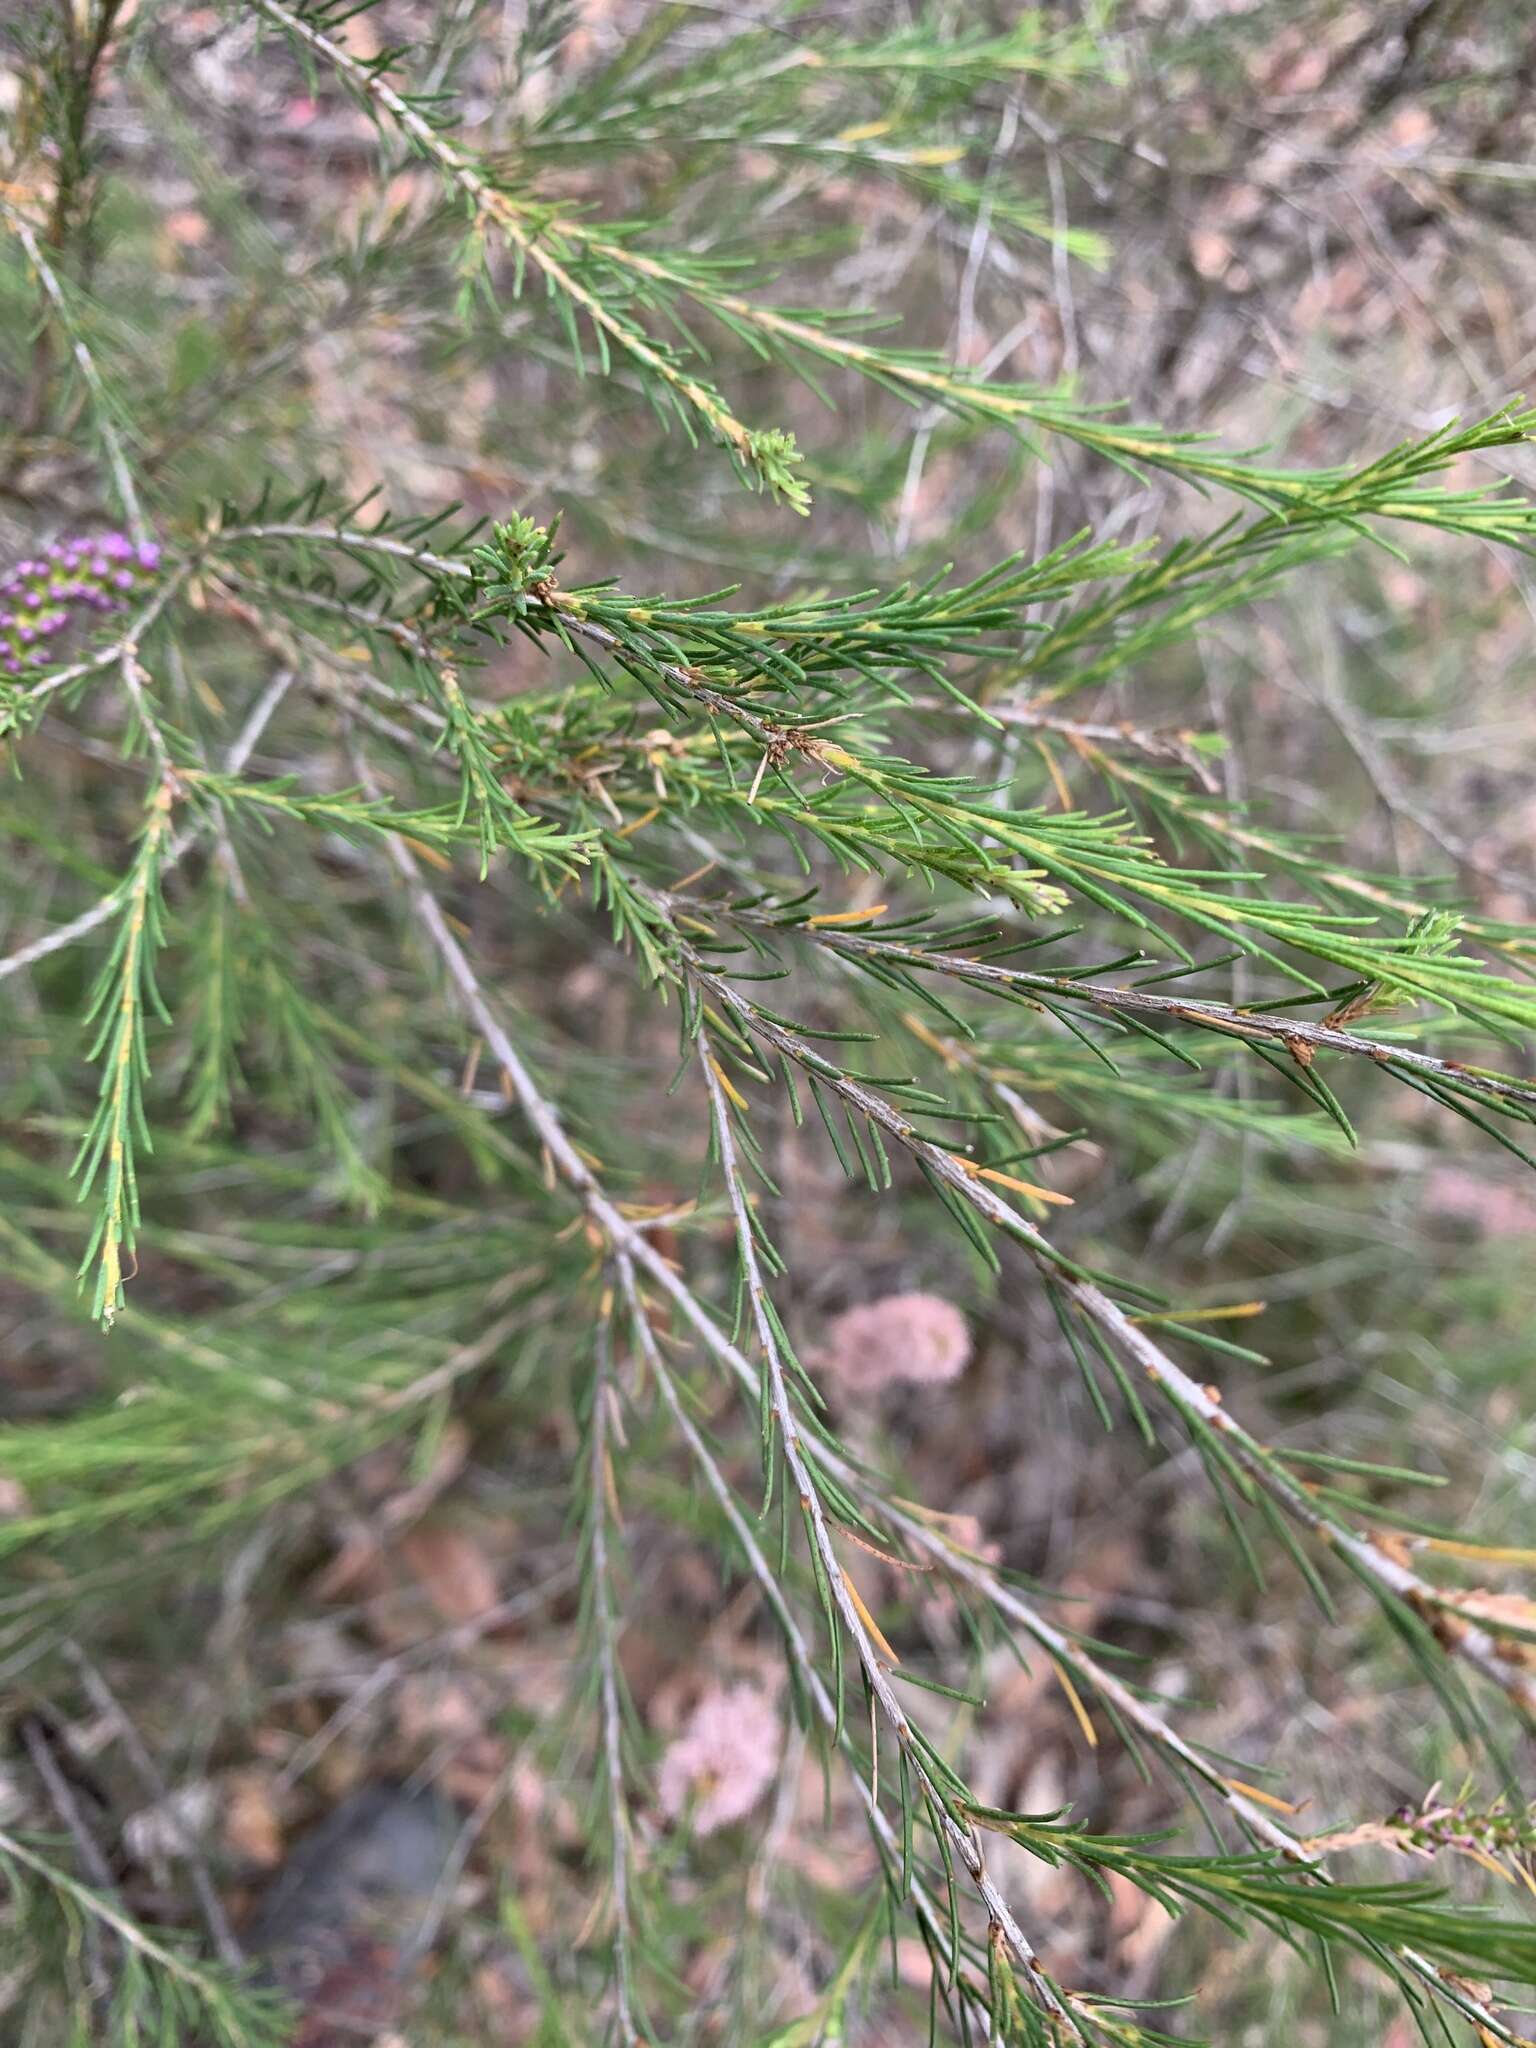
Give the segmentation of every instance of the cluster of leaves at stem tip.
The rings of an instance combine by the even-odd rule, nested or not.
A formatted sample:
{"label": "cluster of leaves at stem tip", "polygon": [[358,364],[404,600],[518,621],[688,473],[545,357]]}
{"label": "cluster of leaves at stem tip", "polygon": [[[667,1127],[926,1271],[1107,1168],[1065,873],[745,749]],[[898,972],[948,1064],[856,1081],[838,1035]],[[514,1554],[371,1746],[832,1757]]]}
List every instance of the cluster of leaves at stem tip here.
{"label": "cluster of leaves at stem tip", "polygon": [[[673,7],[527,118],[511,155],[478,149],[453,93],[458,28],[440,54],[348,40],[357,5],[249,0],[264,58],[367,110],[382,185],[405,168],[434,187],[418,243],[392,224],[337,266],[351,308],[451,227],[459,292],[446,326],[634,404],[788,510],[810,516],[818,459],[755,405],[788,377],[835,403],[898,401],[1046,460],[1054,449],[1194,489],[1216,506],[1199,537],[1125,546],[1084,531],[1046,553],[861,588],[834,572],[781,596],[633,594],[601,576],[589,506],[566,556],[555,519],[398,515],[305,475],[303,437],[256,494],[190,503],[173,488],[167,394],[133,397],[129,343],[70,268],[99,174],[85,147],[93,44],[43,38],[33,53],[62,196],[42,220],[18,183],[0,201],[11,263],[120,517],[164,550],[124,618],[0,681],[0,720],[23,780],[42,725],[113,737],[140,786],[114,872],[37,820],[27,831],[87,893],[79,914],[0,960],[0,984],[33,975],[97,1093],[73,1162],[7,1140],[5,1248],[20,1285],[66,1314],[76,1295],[135,1352],[133,1397],[0,1434],[0,1468],[34,1505],[0,1525],[7,1551],[155,1525],[191,1543],[262,1512],[394,1434],[429,1439],[454,1388],[515,1345],[519,1395],[576,1377],[584,1711],[605,1791],[589,1828],[608,1903],[548,2008],[565,2031],[597,1957],[602,2018],[624,2042],[662,2039],[680,2003],[658,1872],[641,1849],[648,1751],[622,1680],[624,1498],[676,1502],[758,1594],[784,1649],[794,1713],[862,1802],[880,1873],[854,1921],[833,1920],[817,2004],[770,2039],[835,2040],[903,1929],[931,1956],[930,2029],[970,2042],[1167,2042],[1153,2008],[1058,1983],[986,1862],[990,1835],[1099,1889],[1122,1886],[1221,1929],[1381,1973],[1431,2039],[1523,2040],[1502,1991],[1536,1979],[1536,1930],[1430,1882],[1357,1882],[1311,1841],[1094,1644],[1052,1619],[1048,1593],[986,1563],[842,1446],[785,1317],[794,1282],[773,1239],[772,1118],[818,1126],[850,1179],[880,1194],[925,1189],[977,1260],[1037,1287],[1097,1417],[1194,1450],[1246,1565],[1283,1552],[1328,1613],[1341,1584],[1361,1586],[1505,1793],[1369,1839],[1530,1877],[1531,1827],[1512,1789],[1505,1714],[1536,1716],[1535,1626],[1474,1588],[1445,1589],[1404,1559],[1483,1554],[1396,1499],[1415,1473],[1262,1441],[1197,1373],[1258,1358],[1203,1311],[1051,1233],[1050,1154],[1135,1130],[1345,1152],[1376,1074],[1459,1117],[1527,1164],[1536,1093],[1519,1062],[1536,1028],[1535,931],[1467,911],[1444,885],[1366,871],[1215,792],[1216,736],[1096,722],[1072,704],[1351,547],[1402,550],[1423,530],[1530,551],[1536,508],[1514,485],[1465,485],[1466,466],[1531,438],[1536,416],[1513,403],[1352,465],[1305,471],[905,347],[871,316],[785,302],[766,258],[549,196],[571,166],[639,153],[773,182],[827,163],[1086,264],[1104,249],[989,174],[978,109],[1021,86],[1062,94],[1104,76],[1106,36],[1031,11],[997,34],[935,12],[888,32],[721,27],[701,57]],[[860,1551],[947,1576],[975,1639],[1044,1663],[1090,1740],[1102,1725],[1201,1808],[1208,1835],[1122,1835],[978,1801],[950,1735],[971,1688],[895,1647],[857,1587]],[[476,931],[535,920],[597,945],[676,1019],[681,1092],[709,1145],[699,1202],[676,1210],[677,1258],[658,1250],[633,1171],[605,1160],[604,1076],[564,1053],[477,951]],[[85,1929],[114,1955],[113,2040],[196,2027],[225,2044],[281,2039],[275,2011],[19,1838],[0,1841],[15,1908],[67,1951]],[[406,1185],[379,1130],[396,1103],[470,1159],[481,1186],[473,1203]],[[96,2],[95,26],[128,40],[124,89],[160,106],[162,52],[147,22]],[[132,1281],[146,1250],[175,1259],[227,1305],[193,1316]],[[210,1181],[241,1190],[237,1247],[186,1218],[186,1192]],[[532,8],[513,71],[547,65],[570,11]],[[501,1092],[457,1085],[442,1056],[472,1038]],[[237,1119],[253,1104],[297,1137],[291,1149],[241,1143]],[[212,361],[178,404],[237,414]],[[529,684],[509,699],[481,680],[513,649]],[[83,997],[57,967],[77,943],[100,961]],[[755,1427],[762,1491],[749,1498],[739,1467]],[[324,1284],[286,1282],[321,1249]],[[235,217],[217,164],[199,173]]]}

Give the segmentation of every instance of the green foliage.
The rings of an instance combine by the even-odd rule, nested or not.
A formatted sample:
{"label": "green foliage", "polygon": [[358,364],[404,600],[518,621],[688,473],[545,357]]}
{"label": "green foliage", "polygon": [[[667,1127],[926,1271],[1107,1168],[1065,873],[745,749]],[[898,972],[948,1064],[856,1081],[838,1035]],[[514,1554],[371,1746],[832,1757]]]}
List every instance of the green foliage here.
{"label": "green foliage", "polygon": [[[1522,2040],[1495,1993],[1536,1979],[1533,1923],[1422,1882],[1351,1882],[1045,1609],[840,1441],[791,1311],[797,1280],[774,1234],[776,1135],[804,1124],[860,1188],[952,1224],[979,1289],[998,1271],[1040,1303],[1100,1423],[1133,1422],[1151,1455],[1192,1450],[1244,1568],[1289,1562],[1324,1608],[1362,1586],[1484,1768],[1509,1778],[1508,1724],[1536,1720],[1528,1625],[1415,1569],[1414,1546],[1455,1556],[1457,1536],[1380,1496],[1421,1474],[1267,1443],[1202,1375],[1265,1360],[1226,1333],[1252,1304],[1194,1302],[1088,1232],[1051,1232],[1053,1155],[1089,1143],[1134,1166],[1200,1140],[1342,1158],[1388,1080],[1531,1161],[1534,932],[1347,860],[1214,793],[1217,736],[1071,718],[1066,701],[1150,665],[1344,552],[1439,537],[1531,551],[1536,508],[1514,484],[1464,488],[1452,470],[1536,438],[1536,415],[1512,403],[1348,467],[1294,468],[886,340],[866,311],[779,303],[764,219],[784,180],[828,161],[1071,261],[1102,253],[995,174],[986,138],[993,92],[1084,90],[1114,64],[1107,26],[1027,12],[1000,29],[938,9],[878,32],[728,26],[702,55],[672,6],[484,147],[453,88],[463,8],[439,52],[348,41],[351,0],[229,6],[277,80],[369,114],[381,181],[407,179],[344,247],[316,228],[273,315],[288,248],[189,116],[162,21],[94,0],[91,35],[30,40],[0,310],[38,337],[14,459],[72,439],[103,508],[164,548],[154,590],[80,646],[0,681],[0,722],[18,777],[5,831],[20,865],[52,886],[0,968],[14,1035],[42,1031],[47,1057],[7,1077],[3,1236],[16,1287],[91,1360],[91,1391],[68,1413],[0,1427],[0,1474],[23,1493],[0,1546],[43,1580],[15,1639],[41,1656],[68,1589],[131,1531],[176,1568],[392,1436],[419,1433],[486,1374],[531,1434],[561,1415],[581,1585],[581,1736],[601,1787],[586,1827],[604,1898],[595,1940],[542,1950],[512,1895],[503,1914],[554,2039],[667,2039],[688,2001],[664,1900],[667,1850],[638,1821],[650,1760],[617,1650],[645,1577],[630,1569],[622,1497],[671,1484],[673,1513],[751,1583],[783,1648],[797,1724],[860,1800],[879,1864],[807,2012],[759,2036],[778,2045],[838,2041],[906,1929],[932,1959],[934,2036],[1035,2044],[1169,2042],[1156,2007],[1057,1982],[984,1856],[988,1830],[1084,1880],[1316,1955],[1324,1980],[1361,1961],[1453,2039]],[[302,335],[418,304],[411,340],[423,403],[464,357],[535,364],[560,405],[592,404],[638,455],[642,553],[743,563],[723,588],[629,592],[609,569],[627,530],[559,428],[544,496],[568,501],[568,525],[505,505],[494,523],[349,497],[289,378]],[[961,437],[1000,432],[1012,462],[1064,442],[1107,468],[1237,499],[1203,536],[1141,545],[1100,538],[869,583],[821,522],[827,457],[805,437],[798,383],[849,409],[915,403]],[[868,1550],[946,1579],[976,1626],[1049,1663],[1085,1729],[1095,1715],[1218,1816],[1205,1838],[1133,1836],[981,1804],[952,1735],[974,1674],[904,1662],[854,1583]],[[244,304],[168,314],[85,249],[130,202],[87,147],[93,71],[114,37],[126,90],[158,112],[230,247]],[[276,2014],[19,1839],[0,1843],[17,1932],[69,1950],[87,1926],[112,1959],[99,2039],[280,2040]],[[563,197],[562,168],[576,158],[661,160],[721,191],[718,228],[685,234],[680,196],[619,220]],[[548,1024],[563,946],[637,993],[630,1052],[599,1057]],[[687,525],[695,440],[715,445],[762,503]],[[530,7],[511,67],[518,83],[550,72],[573,16]],[[653,1204],[660,1153],[701,1175],[696,1204]],[[59,737],[112,786],[88,797],[48,766]],[[1473,1845],[1526,1854],[1515,1793]],[[676,1108],[666,1106],[651,1019],[677,1031]],[[777,555],[785,509],[823,554]]]}
{"label": "green foliage", "polygon": [[[291,2037],[291,2014],[283,2000],[187,1953],[184,1943],[154,1936],[128,1918],[112,1900],[80,1883],[34,1844],[0,1832],[0,1859],[29,1972],[35,1980],[39,2011],[56,2030],[52,2038],[72,2044],[104,2039],[127,2042],[207,2041],[219,2048],[277,2048]],[[116,1946],[118,1959],[104,1998],[99,1950],[107,1942]]]}
{"label": "green foliage", "polygon": [[143,1104],[143,1086],[149,1072],[145,1011],[169,1021],[154,980],[154,957],[164,935],[159,873],[165,857],[170,817],[170,792],[163,787],[152,800],[135,861],[112,905],[118,921],[117,935],[90,1001],[86,1022],[100,1024],[89,1055],[101,1061],[102,1076],[98,1109],[76,1156],[74,1171],[81,1177],[83,1199],[101,1179],[101,1208],[81,1266],[82,1274],[97,1269],[92,1311],[109,1325],[123,1301],[122,1260],[132,1256],[139,1209],[135,1149],[150,1142]]}

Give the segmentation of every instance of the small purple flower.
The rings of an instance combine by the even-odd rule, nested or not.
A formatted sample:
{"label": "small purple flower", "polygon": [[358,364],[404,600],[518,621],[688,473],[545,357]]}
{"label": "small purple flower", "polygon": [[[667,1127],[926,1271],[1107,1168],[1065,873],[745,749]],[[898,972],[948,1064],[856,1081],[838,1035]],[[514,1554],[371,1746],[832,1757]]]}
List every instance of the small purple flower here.
{"label": "small purple flower", "polygon": [[20,560],[0,580],[0,597],[9,601],[0,614],[0,672],[11,675],[55,657],[46,643],[78,623],[82,614],[121,612],[135,593],[143,593],[151,586],[162,561],[162,549],[154,542],[135,543],[128,535],[116,532],[93,536],[62,537],[45,544],[41,557]]}

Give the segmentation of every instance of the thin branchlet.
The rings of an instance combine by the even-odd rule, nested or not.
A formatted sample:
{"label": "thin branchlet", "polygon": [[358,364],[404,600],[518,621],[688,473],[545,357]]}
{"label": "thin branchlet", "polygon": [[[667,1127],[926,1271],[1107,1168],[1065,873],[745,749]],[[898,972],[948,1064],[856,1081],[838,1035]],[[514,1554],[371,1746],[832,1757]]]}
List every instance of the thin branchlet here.
{"label": "thin branchlet", "polygon": [[893,1689],[887,1663],[873,1639],[870,1622],[837,1555],[816,1476],[805,1451],[774,1317],[771,1313],[736,1153],[736,1144],[720,1067],[702,1027],[695,1039],[710,1103],[715,1144],[734,1222],[738,1254],[767,1386],[767,1398],[785,1467],[786,1482],[794,1485],[832,1630],[843,1629],[852,1642],[875,1705],[896,1738],[904,1761],[953,1853],[964,1866],[983,1901],[991,1924],[1023,1969],[1032,1996],[1047,2014],[1065,2020],[1069,2016],[1060,1994],[1045,1973],[1033,1947],[988,1872],[977,1833],[955,1810],[951,1796],[937,1780],[914,1741],[910,1722]]}
{"label": "thin branchlet", "polygon": [[974,1162],[921,1136],[910,1119],[877,1090],[843,1072],[796,1033],[765,1014],[697,957],[685,939],[677,947],[691,974],[744,1029],[798,1065],[914,1155],[940,1183],[993,1227],[1028,1251],[1057,1289],[1127,1355],[1182,1416],[1213,1436],[1239,1470],[1292,1518],[1338,1553],[1383,1594],[1419,1613],[1440,1617],[1436,1632],[1448,1652],[1491,1680],[1536,1727],[1536,1680],[1521,1646],[1447,1610],[1445,1599],[1368,1535],[1356,1532],[1335,1512],[1320,1506],[1288,1475],[1273,1454],[1230,1416],[1216,1390],[1193,1379],[1085,1270],[1059,1252],[1037,1226],[1014,1210],[987,1182]]}
{"label": "thin branchlet", "polygon": [[620,1623],[614,1601],[609,1553],[610,1516],[616,1517],[617,1492],[612,1452],[618,1397],[612,1366],[610,1323],[605,1318],[598,1324],[589,1426],[587,1534],[591,1577],[593,1647],[598,1677],[601,1747],[611,1851],[610,1868],[613,1932],[615,2022],[620,2043],[629,2048],[641,2039],[634,2010],[632,1900],[633,1827],[625,1775],[617,1645]]}
{"label": "thin branchlet", "polygon": [[480,234],[494,230],[510,244],[520,267],[535,267],[573,320],[579,314],[592,324],[606,370],[610,347],[663,390],[684,423],[690,415],[730,452],[740,471],[802,512],[810,507],[791,436],[743,423],[720,394],[634,316],[631,303],[705,311],[793,373],[828,364],[968,419],[1027,435],[1060,436],[1131,471],[1162,470],[1194,485],[1223,487],[1255,503],[1276,533],[1377,518],[1438,527],[1529,547],[1533,529],[1529,506],[1517,495],[1460,490],[1422,483],[1467,453],[1516,444],[1529,437],[1532,416],[1508,408],[1464,431],[1454,426],[1393,450],[1359,471],[1294,472],[1213,450],[1199,436],[1118,423],[1109,412],[1081,407],[1062,394],[980,381],[938,359],[859,338],[834,320],[773,307],[728,289],[709,265],[639,247],[633,240],[512,190],[390,81],[388,61],[363,62],[302,12],[274,0],[253,0],[258,11],[330,68],[357,96],[389,118],[413,151],[432,163],[471,208]]}
{"label": "thin branchlet", "polygon": [[[520,1352],[578,1373],[570,1562],[490,1612],[510,1621],[579,1585],[584,1754],[597,1758],[603,1964],[561,1957],[624,2048],[658,2038],[678,1986],[651,1940],[663,1889],[625,1674],[631,1505],[660,1494],[627,1447],[632,1424],[656,1434],[692,1476],[691,1530],[744,1568],[781,1642],[803,1731],[844,1768],[876,1850],[890,1934],[907,1914],[959,2039],[1152,2048],[1173,2038],[1045,1968],[1049,1945],[987,1862],[987,1833],[1077,1878],[1375,1965],[1421,2016],[1530,2048],[1485,1982],[1536,1969],[1528,1924],[1459,1907],[1429,1885],[1350,1883],[1341,1859],[1363,1847],[1528,1876],[1530,1816],[1467,1791],[1307,1838],[1085,1642],[841,1445],[790,1329],[799,1289],[772,1240],[763,1089],[810,1090],[842,1163],[879,1193],[920,1175],[981,1260],[1013,1255],[1059,1322],[1063,1365],[1094,1348],[1154,1448],[1151,1407],[1192,1443],[1242,1549],[1255,1529],[1286,1550],[1322,1600],[1345,1574],[1367,1588],[1468,1740],[1498,1744],[1473,1678],[1536,1724],[1536,1622],[1521,1597],[1437,1586],[1410,1558],[1531,1562],[1401,1517],[1346,1485],[1415,1475],[1270,1444],[1181,1360],[1185,1341],[1240,1351],[1134,1274],[1108,1275],[1037,1220],[1068,1203],[1027,1161],[1080,1140],[1111,1149],[1130,1118],[1202,1118],[1206,1135],[1355,1142],[1328,1075],[1381,1073],[1513,1151],[1536,1116],[1534,934],[1221,800],[1213,734],[1123,712],[1144,666],[1368,535],[1431,531],[1531,552],[1536,510],[1513,486],[1462,488],[1452,470],[1530,441],[1536,416],[1511,406],[1347,465],[1292,469],[909,348],[840,311],[778,304],[766,265],[713,234],[603,218],[566,198],[568,166],[628,149],[780,182],[821,166],[897,184],[968,243],[966,309],[996,248],[1044,241],[1069,327],[1069,263],[1103,251],[1068,220],[1055,145],[1043,216],[982,137],[986,95],[1102,77],[1101,36],[1031,16],[996,34],[923,16],[886,33],[708,24],[698,50],[667,13],[612,65],[574,70],[507,159],[476,148],[450,90],[469,8],[429,62],[347,35],[348,0],[253,0],[252,12],[417,160],[404,211],[345,263],[344,319],[388,298],[419,195],[446,189],[463,289],[455,330],[520,348],[722,449],[744,482],[797,513],[811,504],[800,450],[709,357],[712,331],[813,389],[824,370],[919,408],[913,487],[933,432],[1063,443],[1124,471],[1232,494],[1238,512],[1198,538],[1121,546],[1084,533],[1038,554],[866,588],[825,566],[698,596],[565,581],[556,528],[519,511],[492,526],[264,481],[253,503],[187,506],[167,451],[223,442],[248,469],[257,387],[292,363],[260,284],[219,329],[231,361],[144,401],[82,249],[96,216],[88,122],[110,46],[140,29],[133,10],[96,0],[43,39],[61,88],[0,207],[36,333],[7,485],[26,508],[44,420],[79,414],[81,446],[58,473],[119,510],[154,588],[123,572],[115,629],[57,659],[34,619],[60,546],[18,569],[0,728],[29,796],[35,754],[63,746],[111,789],[76,844],[41,803],[17,828],[79,893],[0,959],[0,985],[33,1017],[85,1026],[96,1096],[70,1182],[40,1154],[77,1082],[50,1074],[47,1113],[0,1153],[14,1200],[0,1227],[19,1286],[62,1316],[78,1294],[133,1352],[128,1395],[5,1432],[0,1467],[26,1503],[0,1525],[5,1549],[172,1523],[201,1540],[315,1484]],[[907,1712],[904,1681],[972,1698],[905,1662],[861,1594],[853,1547],[943,1576],[1021,1650],[1044,1654],[1086,1732],[1092,1706],[1221,1813],[1208,1854],[979,1801],[947,1727]],[[501,985],[506,932],[599,936],[594,910],[680,1025],[679,1099],[707,1156],[699,1200],[640,1203],[591,1142],[605,1097],[542,1079]],[[118,2043],[177,2030],[236,2048],[276,2041],[276,2008],[129,1913],[43,1753],[33,1759],[91,1884],[3,1832],[0,1867],[114,1983],[94,2012]],[[291,1785],[406,1667],[482,1639],[485,1617],[386,1663],[289,1760]],[[835,1021],[803,1025],[767,1006],[754,985],[831,962]],[[183,1315],[132,1282],[149,1241],[230,1308]],[[476,1200],[424,1185],[400,1148],[420,1128],[474,1160]],[[0,1650],[37,1656],[47,1588],[0,1602]],[[190,1214],[184,1193],[236,1177],[257,1213]],[[333,252],[303,272],[303,336],[326,320]],[[101,932],[107,951],[83,1006],[63,954]],[[550,62],[558,10],[527,25],[512,70]],[[239,1960],[209,1872],[191,1873],[225,1965]],[[756,1519],[738,1498],[756,1410],[766,1498]],[[269,1102],[284,1143],[245,1143],[236,1105]],[[1197,1056],[1251,1083],[1268,1063],[1290,1089],[1230,1097]],[[822,2008],[829,2040],[863,1952],[859,1935]],[[1114,935],[1094,965],[1065,950],[1084,927]],[[1037,1098],[1082,1105],[1082,1133],[1052,1124]],[[589,499],[583,532],[631,530]],[[925,1070],[881,1079],[888,1044]],[[85,1692],[123,1716],[87,1660]],[[1121,702],[1063,706],[1113,681]]]}

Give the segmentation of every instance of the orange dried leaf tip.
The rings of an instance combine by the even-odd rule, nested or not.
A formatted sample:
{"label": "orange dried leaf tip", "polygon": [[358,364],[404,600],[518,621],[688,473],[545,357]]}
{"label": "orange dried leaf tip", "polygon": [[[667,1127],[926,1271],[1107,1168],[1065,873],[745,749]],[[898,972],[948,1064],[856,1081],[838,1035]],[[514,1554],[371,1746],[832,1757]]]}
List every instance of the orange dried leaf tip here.
{"label": "orange dried leaf tip", "polygon": [[1002,1186],[1036,1200],[1054,1206],[1073,1206],[1074,1198],[1063,1193],[1029,1182],[996,1169],[983,1167],[975,1170],[975,1177]]}
{"label": "orange dried leaf tip", "polygon": [[1429,1550],[1439,1554],[1484,1562],[1508,1563],[1536,1567],[1536,1551],[1528,1548],[1484,1545],[1445,1537],[1421,1536],[1415,1538],[1414,1547]]}
{"label": "orange dried leaf tip", "polygon": [[603,1492],[614,1524],[622,1530],[623,1518],[617,1487],[616,1475],[611,1452],[605,1444],[602,1457]]}
{"label": "orange dried leaf tip", "polygon": [[1243,1303],[1199,1309],[1170,1312],[1170,1320],[1190,1322],[1244,1319],[1258,1316],[1266,1311],[1268,1304],[1261,1300],[1252,1300]]}
{"label": "orange dried leaf tip", "polygon": [[1516,1882],[1510,1870],[1496,1860],[1493,1856],[1474,1846],[1466,1846],[1460,1852],[1511,1886]]}
{"label": "orange dried leaf tip", "polygon": [[1062,811],[1070,812],[1074,806],[1071,793],[1054,754],[1042,740],[1037,738],[1034,744],[1049,774]]}
{"label": "orange dried leaf tip", "polygon": [[902,1025],[931,1050],[940,1056],[952,1071],[961,1064],[953,1048],[929,1028],[923,1020],[913,1012],[903,1012],[901,1018]]}
{"label": "orange dried leaf tip", "polygon": [[661,815],[661,806],[654,806],[620,828],[615,836],[621,838],[627,838],[642,830]]}
{"label": "orange dried leaf tip", "polygon": [[1081,1697],[1067,1671],[1055,1658],[1051,1656],[1048,1660],[1073,1712],[1083,1735],[1090,1747],[1098,1748],[1098,1738]]}
{"label": "orange dried leaf tip", "polygon": [[844,1536],[860,1548],[892,1568],[915,1573],[930,1573],[935,1569],[934,1565],[901,1557],[885,1550],[845,1524],[840,1523],[839,1527]]}
{"label": "orange dried leaf tip", "polygon": [[1235,1777],[1227,1777],[1222,1781],[1230,1789],[1251,1800],[1277,1811],[1294,1816],[1301,1810],[1299,1806],[1263,1789]]}
{"label": "orange dried leaf tip", "polygon": [[720,1086],[731,1102],[744,1113],[749,1110],[750,1105],[733,1084],[718,1059],[710,1054],[709,1066]]}
{"label": "orange dried leaf tip", "polygon": [[882,1657],[893,1667],[898,1666],[901,1660],[883,1634],[863,1600],[853,1579],[846,1570],[842,1570],[841,1576],[852,1605],[872,1642]]}
{"label": "orange dried leaf tip", "polygon": [[714,859],[710,859],[671,885],[673,892],[681,892],[693,886],[705,877],[716,867],[717,863]]}
{"label": "orange dried leaf tip", "polygon": [[806,920],[807,928],[818,928],[854,924],[875,919],[884,914],[889,907],[885,902],[866,908],[818,914]]}

